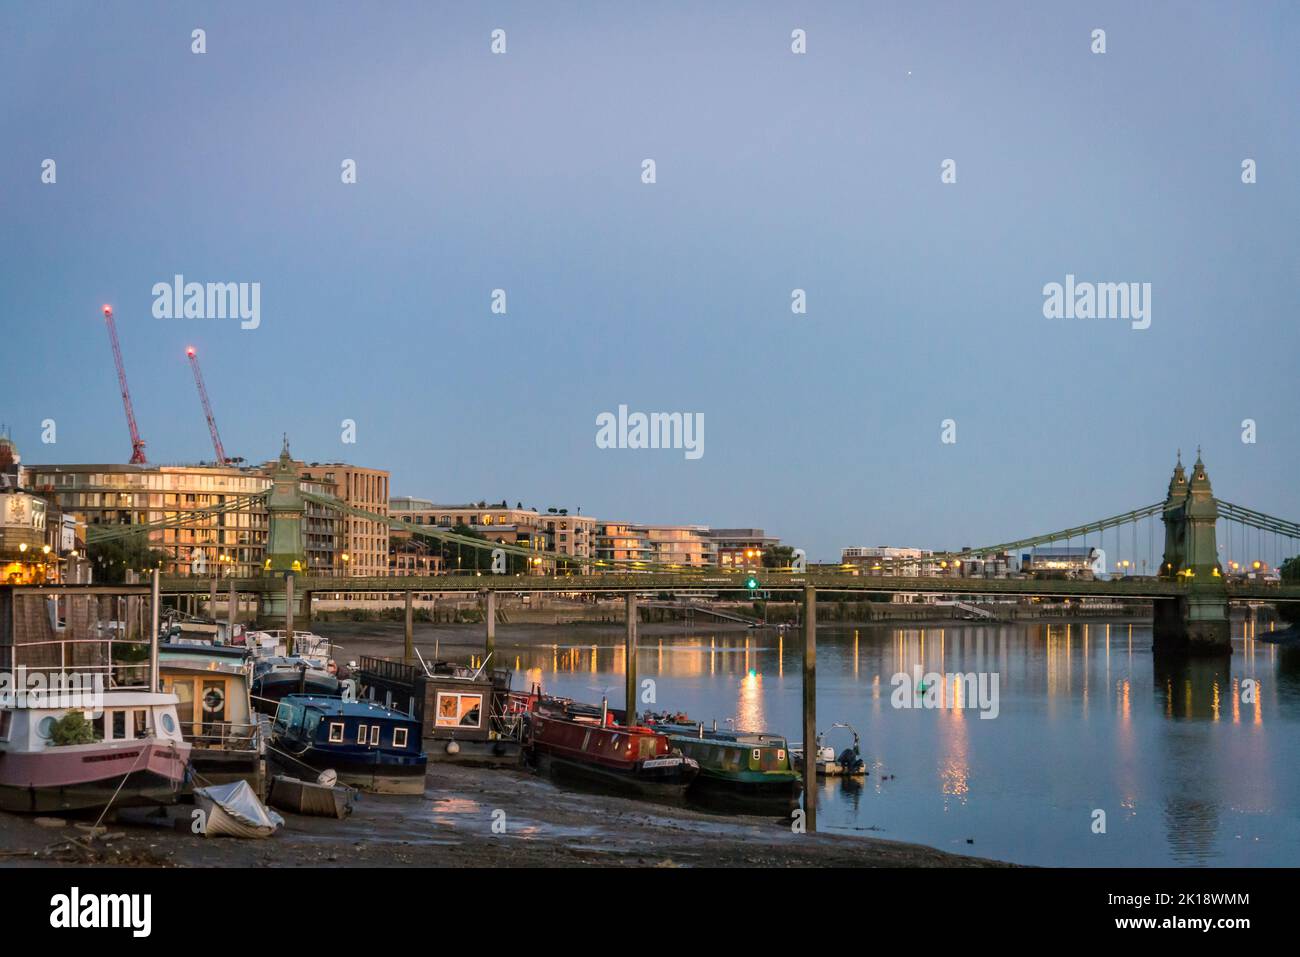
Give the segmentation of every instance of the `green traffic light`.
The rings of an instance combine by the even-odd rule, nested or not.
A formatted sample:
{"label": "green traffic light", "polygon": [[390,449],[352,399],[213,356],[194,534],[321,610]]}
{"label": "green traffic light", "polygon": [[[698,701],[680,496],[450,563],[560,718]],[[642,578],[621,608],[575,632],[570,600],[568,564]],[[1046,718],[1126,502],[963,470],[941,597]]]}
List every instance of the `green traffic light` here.
{"label": "green traffic light", "polygon": [[757,589],[759,584],[756,578],[751,576],[746,583],[746,587],[751,590]]}

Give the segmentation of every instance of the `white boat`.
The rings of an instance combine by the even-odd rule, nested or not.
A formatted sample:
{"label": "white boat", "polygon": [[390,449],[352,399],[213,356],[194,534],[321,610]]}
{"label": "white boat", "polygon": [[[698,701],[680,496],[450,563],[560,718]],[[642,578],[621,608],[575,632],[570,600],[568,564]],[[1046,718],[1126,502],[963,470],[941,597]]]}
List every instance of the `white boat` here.
{"label": "white boat", "polygon": [[[22,701],[0,709],[0,809],[38,814],[102,808],[111,803],[114,808],[174,803],[184,782],[192,745],[183,740],[176,710],[176,695],[141,691],[104,691],[99,712],[85,710],[93,702],[47,702],[57,707],[22,706]],[[80,725],[82,743],[58,744],[63,732],[71,725]],[[65,722],[71,714],[80,716]]]}
{"label": "white boat", "polygon": [[205,837],[226,836],[245,838],[268,838],[285,823],[280,815],[264,806],[246,781],[240,780],[226,784],[197,788],[194,792],[195,800],[203,814],[203,833]]}
{"label": "white boat", "polygon": [[[816,774],[820,777],[865,777],[868,773],[860,752],[860,738],[855,729],[847,723],[834,723],[829,730],[846,729],[852,733],[853,745],[837,753],[834,748],[824,742],[830,731],[818,734],[816,742]],[[792,767],[801,771],[804,758],[804,750],[802,742],[791,746],[790,755]]]}
{"label": "white boat", "polygon": [[[7,680],[0,688],[0,808],[11,811],[52,813],[174,803],[185,783],[192,745],[183,739],[175,694],[157,691],[158,675],[150,660],[120,652],[157,646],[158,620],[145,627],[138,590],[111,600],[127,612],[123,617],[101,617],[105,596],[101,588],[72,585],[51,594],[38,587],[0,585],[0,674]],[[131,628],[147,635],[152,628],[152,638],[130,639]]]}

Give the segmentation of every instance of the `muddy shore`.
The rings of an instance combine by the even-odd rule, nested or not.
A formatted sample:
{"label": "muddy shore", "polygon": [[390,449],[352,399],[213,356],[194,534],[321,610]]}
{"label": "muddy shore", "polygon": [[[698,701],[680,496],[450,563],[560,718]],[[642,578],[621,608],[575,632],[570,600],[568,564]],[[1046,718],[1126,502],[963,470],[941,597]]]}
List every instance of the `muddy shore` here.
{"label": "muddy shore", "polygon": [[[262,841],[201,837],[188,830],[192,805],[176,805],[160,816],[137,810],[121,811],[101,838],[89,841],[73,820],[0,814],[0,866],[75,865],[290,867],[382,866],[457,867],[473,866],[836,867],[1003,867],[997,862],[869,836],[793,833],[789,816],[711,813],[686,804],[667,805],[576,789],[524,768],[491,769],[431,763],[422,797],[361,794],[353,815],[342,821],[285,814],[286,825],[276,836]],[[403,642],[402,622],[316,622],[313,630],[337,642],[340,662],[366,655],[400,655]],[[498,648],[544,644],[584,644],[621,639],[620,626],[598,625],[569,626],[501,625],[497,633]],[[482,652],[483,626],[416,623],[414,640],[422,655],[459,658]],[[680,625],[643,626],[641,634],[680,630]]]}
{"label": "muddy shore", "polygon": [[522,770],[432,765],[423,797],[362,795],[352,815],[343,821],[288,815],[282,832],[264,841],[201,837],[184,829],[194,808],[178,804],[160,818],[143,811],[124,811],[108,828],[108,834],[84,847],[67,841],[82,835],[74,823],[0,813],[0,866],[75,865],[289,867],[387,866],[443,867],[564,866],[738,867],[997,867],[999,863],[871,837],[792,833],[788,821],[759,816],[715,815],[686,806],[665,806],[627,798],[563,788],[546,777]]}

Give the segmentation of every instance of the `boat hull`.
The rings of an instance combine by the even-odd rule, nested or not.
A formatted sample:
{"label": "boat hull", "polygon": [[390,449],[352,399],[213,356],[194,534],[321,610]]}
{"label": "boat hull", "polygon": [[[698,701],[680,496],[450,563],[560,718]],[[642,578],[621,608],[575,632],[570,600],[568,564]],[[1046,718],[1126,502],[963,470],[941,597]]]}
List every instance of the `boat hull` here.
{"label": "boat hull", "polygon": [[386,756],[384,760],[368,759],[367,755],[346,755],[314,749],[310,749],[291,760],[271,751],[270,758],[276,766],[290,776],[301,775],[304,765],[317,771],[332,770],[337,774],[338,781],[363,791],[386,794],[407,794],[420,795],[424,793],[427,760],[423,755],[399,763]]}
{"label": "boat hull", "polygon": [[103,808],[111,802],[114,808],[163,805],[175,803],[185,781],[191,745],[185,744],[140,742],[125,746],[84,745],[50,748],[35,752],[7,752],[0,756],[0,810],[35,813],[67,812]]}
{"label": "boat hull", "polygon": [[539,769],[580,779],[628,793],[651,797],[671,798],[684,796],[699,769],[685,761],[668,768],[653,768],[646,772],[608,767],[536,748],[535,757]]}

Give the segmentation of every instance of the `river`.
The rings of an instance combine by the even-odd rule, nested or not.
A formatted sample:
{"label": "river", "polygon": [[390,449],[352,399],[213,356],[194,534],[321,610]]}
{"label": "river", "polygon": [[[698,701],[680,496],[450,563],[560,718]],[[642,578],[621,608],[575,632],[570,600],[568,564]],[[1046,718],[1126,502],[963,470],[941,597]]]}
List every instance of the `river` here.
{"label": "river", "polygon": [[[832,779],[818,784],[819,829],[862,833],[1026,864],[1081,866],[1293,866],[1300,833],[1300,655],[1255,639],[1253,622],[1235,621],[1232,659],[1159,664],[1152,657],[1150,624],[1088,620],[1042,624],[961,623],[938,627],[819,627],[817,653],[818,729],[844,722],[858,730],[870,773],[859,786]],[[801,645],[797,631],[716,632],[694,628],[641,639],[637,674],[652,682],[655,703],[642,709],[686,711],[691,717],[800,739]],[[617,639],[601,638],[598,643],[508,648],[516,667],[515,688],[539,681],[548,693],[622,706],[624,651]],[[852,742],[850,731],[831,730],[828,743],[839,749]]]}

